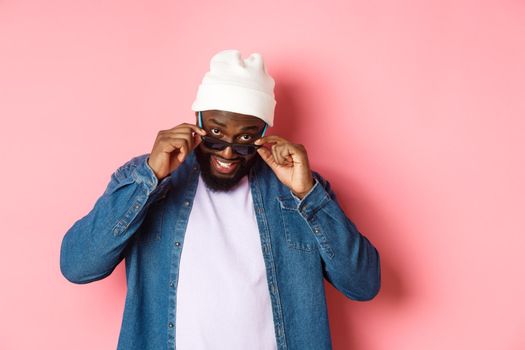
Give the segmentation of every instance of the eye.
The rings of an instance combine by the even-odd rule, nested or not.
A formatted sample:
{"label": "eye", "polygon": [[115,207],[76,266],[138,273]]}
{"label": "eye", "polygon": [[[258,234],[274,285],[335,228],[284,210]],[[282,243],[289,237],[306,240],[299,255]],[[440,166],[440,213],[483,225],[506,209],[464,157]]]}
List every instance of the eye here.
{"label": "eye", "polygon": [[217,136],[221,134],[220,129],[216,128],[212,128],[211,130],[210,128],[210,132],[214,135]]}
{"label": "eye", "polygon": [[248,142],[252,140],[253,138],[253,136],[251,135],[243,135],[239,137],[240,141],[244,142]]}

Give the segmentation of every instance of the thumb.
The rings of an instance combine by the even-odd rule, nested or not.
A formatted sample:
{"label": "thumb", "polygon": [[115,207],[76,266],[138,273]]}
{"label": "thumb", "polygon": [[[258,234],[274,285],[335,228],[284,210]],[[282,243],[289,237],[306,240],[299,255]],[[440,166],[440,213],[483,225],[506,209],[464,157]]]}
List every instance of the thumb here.
{"label": "thumb", "polygon": [[264,147],[261,147],[257,149],[257,151],[263,160],[273,169],[277,166],[277,164],[274,159],[272,154],[268,149]]}
{"label": "thumb", "polygon": [[196,134],[195,134],[193,147],[192,150],[193,150],[202,142],[202,138],[200,137]]}
{"label": "thumb", "polygon": [[177,155],[177,160],[181,163],[183,162],[186,156],[187,152],[187,150],[185,146],[184,146],[179,149],[179,153]]}

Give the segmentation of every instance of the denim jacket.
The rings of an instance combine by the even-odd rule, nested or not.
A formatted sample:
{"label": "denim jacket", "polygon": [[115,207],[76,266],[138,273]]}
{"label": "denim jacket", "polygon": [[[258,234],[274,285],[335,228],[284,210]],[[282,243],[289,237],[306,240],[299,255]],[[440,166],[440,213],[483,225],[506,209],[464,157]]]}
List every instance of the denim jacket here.
{"label": "denim jacket", "polygon": [[[61,247],[60,266],[63,275],[71,282],[82,284],[102,279],[109,275],[121,260],[125,259],[127,292],[118,348],[124,350],[175,349],[176,299],[179,266],[185,233],[198,182],[199,166],[192,152],[177,169],[159,182],[147,161],[150,154],[144,154],[133,158],[115,171],[105,191],[88,214],[74,223],[64,236]],[[378,251],[345,215],[327,181],[314,171],[315,186],[301,201],[278,180],[271,169],[259,158],[248,175],[261,242],[271,303],[278,350],[332,349],[323,278],[350,299],[364,301],[372,299],[380,290],[380,263]]]}

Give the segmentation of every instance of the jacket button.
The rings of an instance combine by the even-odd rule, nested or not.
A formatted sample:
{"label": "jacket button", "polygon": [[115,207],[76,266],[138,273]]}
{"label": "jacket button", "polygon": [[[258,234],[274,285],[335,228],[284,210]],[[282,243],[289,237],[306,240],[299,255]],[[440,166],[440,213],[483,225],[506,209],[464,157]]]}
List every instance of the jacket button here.
{"label": "jacket button", "polygon": [[175,283],[174,282],[170,282],[170,287],[174,287],[175,285]]}
{"label": "jacket button", "polygon": [[168,328],[173,328],[174,326],[174,325],[171,321],[168,326],[170,327]]}
{"label": "jacket button", "polygon": [[176,247],[177,246],[180,246],[180,242],[176,241],[178,242],[175,242]]}
{"label": "jacket button", "polygon": [[185,207],[189,206],[190,202],[189,201],[185,201],[184,204],[184,206],[187,206]]}

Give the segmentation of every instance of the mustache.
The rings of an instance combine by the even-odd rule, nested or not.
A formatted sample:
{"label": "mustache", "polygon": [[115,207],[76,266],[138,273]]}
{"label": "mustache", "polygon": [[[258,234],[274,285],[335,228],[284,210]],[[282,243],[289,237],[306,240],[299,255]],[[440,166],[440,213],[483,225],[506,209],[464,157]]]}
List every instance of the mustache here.
{"label": "mustache", "polygon": [[[197,160],[200,166],[201,171],[201,175],[207,187],[213,191],[229,191],[239,182],[241,178],[247,174],[254,163],[256,159],[256,157],[250,159],[246,159],[241,156],[234,159],[226,159],[219,156],[213,152],[206,151],[198,147],[195,150]],[[227,161],[236,161],[237,168],[231,178],[221,178],[212,174],[211,155],[217,157],[217,160],[224,159]]]}

